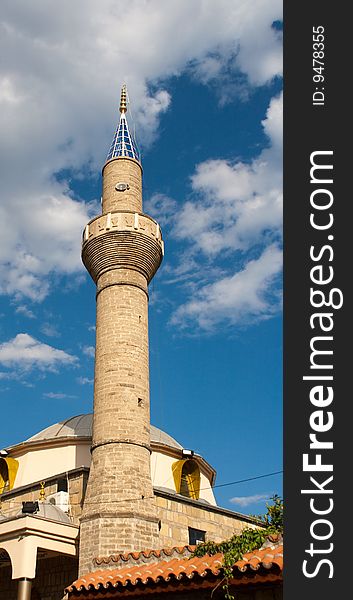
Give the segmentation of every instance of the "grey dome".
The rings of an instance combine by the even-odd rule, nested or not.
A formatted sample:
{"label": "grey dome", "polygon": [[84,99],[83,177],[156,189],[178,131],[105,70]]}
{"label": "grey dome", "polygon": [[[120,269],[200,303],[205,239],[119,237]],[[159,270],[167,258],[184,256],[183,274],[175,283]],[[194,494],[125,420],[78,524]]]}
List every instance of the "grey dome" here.
{"label": "grey dome", "polygon": [[92,435],[92,414],[85,414],[81,415],[75,416],[60,422],[56,423],[47,427],[28,439],[25,442],[30,442],[55,439],[55,438],[72,437],[86,437],[90,438]]}
{"label": "grey dome", "polygon": [[49,502],[39,502],[39,511],[35,514],[42,517],[48,519],[61,522],[71,523],[70,519],[66,513],[61,509],[53,504]]}
{"label": "grey dome", "polygon": [[[75,416],[58,423],[56,423],[44,429],[25,441],[25,443],[71,437],[81,437],[92,438],[92,423],[93,417],[92,413]],[[182,449],[182,446],[173,438],[168,434],[155,426],[151,425],[151,442],[157,443],[177,449]]]}
{"label": "grey dome", "polygon": [[[39,516],[46,519],[51,519],[49,520],[65,523],[71,523],[69,516],[61,509],[57,506],[47,501],[38,501],[39,510],[33,514],[36,516]],[[17,515],[23,515],[22,510]]]}

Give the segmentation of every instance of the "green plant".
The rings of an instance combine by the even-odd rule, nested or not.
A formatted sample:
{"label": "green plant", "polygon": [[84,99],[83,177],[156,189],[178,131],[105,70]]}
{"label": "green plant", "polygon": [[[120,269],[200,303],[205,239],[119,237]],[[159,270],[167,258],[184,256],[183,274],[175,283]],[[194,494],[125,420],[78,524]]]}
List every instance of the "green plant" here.
{"label": "green plant", "polygon": [[194,551],[193,556],[213,555],[219,553],[223,553],[223,565],[222,563],[224,577],[221,582],[225,595],[226,600],[234,600],[234,596],[230,594],[229,583],[233,574],[233,568],[236,561],[241,559],[245,553],[253,551],[261,547],[269,535],[283,534],[283,504],[282,500],[278,495],[274,495],[271,499],[273,504],[266,503],[267,511],[265,515],[255,516],[261,528],[253,528],[247,527],[239,534],[233,536],[228,540],[218,543],[210,541],[198,545]]}
{"label": "green plant", "polygon": [[266,503],[267,510],[266,514],[254,517],[259,521],[266,527],[268,535],[272,533],[283,533],[283,502],[281,498],[276,494],[271,497],[273,504]]}

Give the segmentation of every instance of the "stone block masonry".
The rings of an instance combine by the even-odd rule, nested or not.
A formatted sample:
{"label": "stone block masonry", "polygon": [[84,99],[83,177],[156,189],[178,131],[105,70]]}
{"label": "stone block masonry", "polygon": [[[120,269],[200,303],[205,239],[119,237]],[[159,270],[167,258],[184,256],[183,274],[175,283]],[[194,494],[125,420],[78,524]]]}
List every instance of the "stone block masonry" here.
{"label": "stone block masonry", "polygon": [[[102,198],[104,205],[104,212],[107,213],[119,210],[128,210],[138,212],[142,212],[142,186],[141,167],[139,163],[133,159],[120,159],[118,174],[117,169],[116,160],[113,159],[105,164],[103,171],[103,189]],[[129,187],[123,192],[117,192],[115,188],[118,183],[125,183]]]}
{"label": "stone block masonry", "polygon": [[196,501],[175,496],[156,490],[156,496],[157,510],[161,525],[159,543],[161,548],[166,548],[174,546],[183,546],[189,543],[189,527],[205,531],[205,537],[206,541],[210,541],[221,542],[230,538],[235,534],[240,534],[243,529],[247,527],[253,528],[257,526],[254,520],[250,517],[246,517],[219,507],[200,503]]}
{"label": "stone block masonry", "polygon": [[[80,575],[93,569],[93,557],[159,546],[158,514],[150,474],[150,422],[148,328],[148,285],[161,263],[163,252],[162,235],[158,224],[142,212],[142,172],[140,164],[135,160],[120,157],[109,161],[103,169],[102,215],[92,220],[83,231],[82,259],[97,286],[96,335],[92,460],[80,528]],[[123,183],[123,191],[118,190]]]}

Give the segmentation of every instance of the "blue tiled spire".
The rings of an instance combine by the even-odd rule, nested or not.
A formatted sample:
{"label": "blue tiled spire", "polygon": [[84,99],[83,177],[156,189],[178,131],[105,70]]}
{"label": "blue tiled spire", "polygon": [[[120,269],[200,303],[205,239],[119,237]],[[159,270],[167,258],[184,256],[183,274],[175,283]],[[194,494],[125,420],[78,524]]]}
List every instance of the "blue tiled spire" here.
{"label": "blue tiled spire", "polygon": [[140,162],[140,155],[137,149],[136,143],[133,137],[130,133],[126,116],[127,106],[127,94],[126,85],[124,84],[121,91],[120,110],[120,120],[115,133],[107,158],[107,161],[115,158],[123,157],[132,158]]}

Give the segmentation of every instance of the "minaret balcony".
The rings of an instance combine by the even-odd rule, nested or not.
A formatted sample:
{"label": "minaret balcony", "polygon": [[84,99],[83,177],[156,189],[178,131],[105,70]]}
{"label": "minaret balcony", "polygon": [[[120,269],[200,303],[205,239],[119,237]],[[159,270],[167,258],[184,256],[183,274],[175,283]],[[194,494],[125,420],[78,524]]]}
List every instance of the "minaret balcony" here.
{"label": "minaret balcony", "polygon": [[103,273],[113,269],[123,268],[136,270],[146,277],[148,284],[160,265],[164,252],[164,244],[159,224],[150,217],[142,213],[127,211],[116,211],[99,216],[88,223],[83,231],[82,254],[82,261],[96,284]]}

